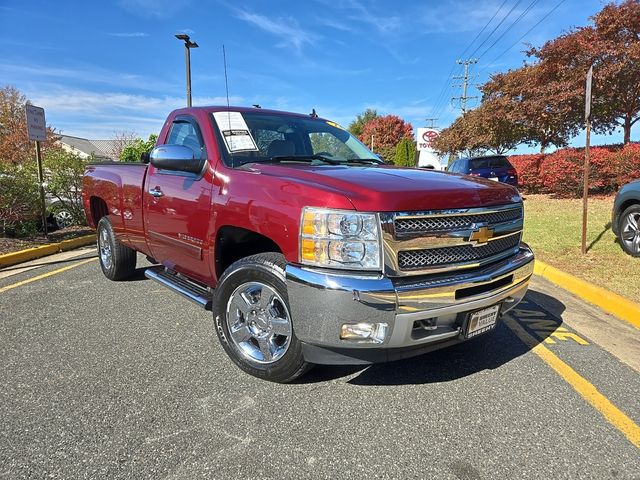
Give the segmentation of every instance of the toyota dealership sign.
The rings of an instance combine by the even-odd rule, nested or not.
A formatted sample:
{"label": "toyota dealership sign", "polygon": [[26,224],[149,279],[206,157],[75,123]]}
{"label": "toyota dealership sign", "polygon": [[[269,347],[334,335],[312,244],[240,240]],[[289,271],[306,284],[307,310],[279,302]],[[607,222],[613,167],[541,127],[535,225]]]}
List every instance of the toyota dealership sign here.
{"label": "toyota dealership sign", "polygon": [[435,129],[429,128],[417,128],[417,149],[420,150],[434,151],[432,145],[433,140],[439,136],[439,131]]}

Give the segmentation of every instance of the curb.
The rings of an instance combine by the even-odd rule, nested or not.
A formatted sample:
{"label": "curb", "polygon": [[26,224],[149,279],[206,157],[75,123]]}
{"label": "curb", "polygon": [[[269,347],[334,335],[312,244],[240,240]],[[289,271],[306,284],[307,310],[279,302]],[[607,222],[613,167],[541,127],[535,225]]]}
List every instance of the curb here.
{"label": "curb", "polygon": [[3,255],[0,255],[0,268],[10,266],[39,258],[61,252],[92,244],[96,242],[96,234],[91,234],[84,236],[75,238],[47,245],[27,249]]}
{"label": "curb", "polygon": [[543,277],[555,284],[586,301],[623,320],[640,329],[640,305],[617,294],[608,290],[585,281],[536,259],[534,270],[534,274]]}

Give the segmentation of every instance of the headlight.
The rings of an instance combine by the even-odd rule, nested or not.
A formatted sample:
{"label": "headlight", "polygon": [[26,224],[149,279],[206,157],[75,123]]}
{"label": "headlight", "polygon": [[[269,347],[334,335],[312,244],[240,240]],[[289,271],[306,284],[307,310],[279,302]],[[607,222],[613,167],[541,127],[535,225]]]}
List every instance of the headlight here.
{"label": "headlight", "polygon": [[305,207],[302,215],[300,239],[300,261],[304,264],[347,269],[381,270],[381,262],[379,224],[376,214]]}

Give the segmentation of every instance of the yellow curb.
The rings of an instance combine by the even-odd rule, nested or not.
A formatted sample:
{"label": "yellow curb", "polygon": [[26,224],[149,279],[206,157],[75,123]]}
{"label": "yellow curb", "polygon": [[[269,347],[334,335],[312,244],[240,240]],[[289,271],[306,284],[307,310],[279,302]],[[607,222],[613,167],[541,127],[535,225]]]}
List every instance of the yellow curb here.
{"label": "yellow curb", "polygon": [[564,289],[589,302],[597,306],[606,312],[611,314],[629,323],[635,327],[640,329],[640,305],[625,298],[615,293],[587,282],[536,259],[534,270],[535,274],[545,278]]}
{"label": "yellow curb", "polygon": [[27,249],[3,255],[0,255],[0,268],[9,266],[21,263],[57,253],[92,244],[96,242],[96,235],[92,234],[47,245]]}

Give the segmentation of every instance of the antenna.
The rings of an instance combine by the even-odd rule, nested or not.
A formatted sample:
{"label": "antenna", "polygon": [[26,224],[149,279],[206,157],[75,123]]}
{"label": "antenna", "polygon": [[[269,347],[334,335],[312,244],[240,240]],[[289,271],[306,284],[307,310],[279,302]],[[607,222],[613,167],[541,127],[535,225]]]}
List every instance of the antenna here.
{"label": "antenna", "polygon": [[229,96],[228,79],[227,74],[227,70],[226,53],[224,44],[222,45],[223,53],[224,70],[225,78],[226,96],[227,102],[227,106],[229,110],[230,107]]}
{"label": "antenna", "polygon": [[[231,117],[229,95],[228,82],[227,71],[226,52],[224,44],[222,44],[223,54],[225,81],[226,94],[227,104],[228,123],[227,127],[230,134],[232,134],[231,129]],[[233,145],[233,138],[231,135],[229,138],[229,146]],[[230,152],[232,159],[234,154],[232,147]]]}

